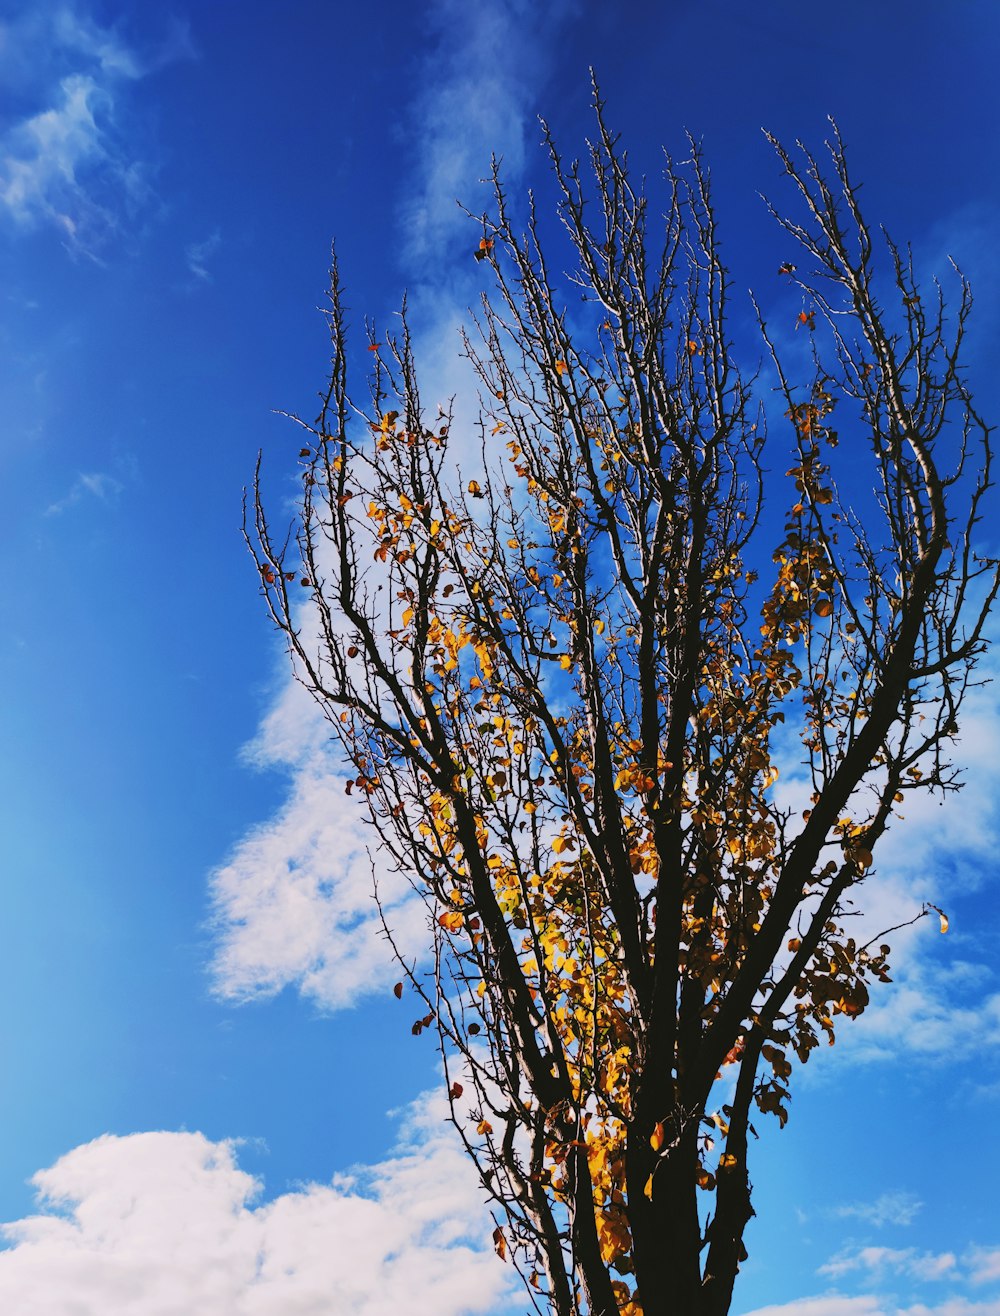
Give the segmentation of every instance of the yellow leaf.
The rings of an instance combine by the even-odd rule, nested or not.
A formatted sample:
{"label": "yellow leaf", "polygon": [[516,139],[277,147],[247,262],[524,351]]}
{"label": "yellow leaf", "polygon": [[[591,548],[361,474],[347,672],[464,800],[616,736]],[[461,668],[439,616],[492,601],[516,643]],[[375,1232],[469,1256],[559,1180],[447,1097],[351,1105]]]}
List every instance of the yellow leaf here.
{"label": "yellow leaf", "polygon": [[560,667],[564,670],[571,670],[573,666],[573,659],[568,655],[563,655],[560,660]]}
{"label": "yellow leaf", "polygon": [[558,854],[563,852],[572,847],[574,843],[572,838],[560,835],[554,838],[552,842],[552,848],[554,852]]}
{"label": "yellow leaf", "polygon": [[737,1163],[737,1157],[731,1153],[724,1153],[719,1160],[719,1170],[730,1170],[736,1167]]}
{"label": "yellow leaf", "polygon": [[651,1202],[653,1193],[653,1176],[651,1173],[644,1188],[644,1194]]}
{"label": "yellow leaf", "polygon": [[555,366],[556,371],[560,376],[566,373],[568,368],[566,361],[562,359],[556,361]]}
{"label": "yellow leaf", "polygon": [[650,1144],[653,1150],[658,1152],[664,1144],[665,1136],[665,1129],[662,1121],[657,1123],[650,1137]]}
{"label": "yellow leaf", "polygon": [[454,933],[460,930],[463,925],[464,921],[463,915],[457,911],[447,911],[438,916],[438,924],[448,932]]}
{"label": "yellow leaf", "polygon": [[503,1230],[498,1226],[493,1232],[493,1241],[496,1252],[501,1260],[505,1260],[507,1248],[505,1236]]}
{"label": "yellow leaf", "polygon": [[939,912],[940,926],[940,932],[943,934],[947,933],[949,926],[949,919],[943,912]]}
{"label": "yellow leaf", "polygon": [[485,1119],[482,1119],[477,1126],[477,1134],[484,1136],[493,1132],[493,1127],[489,1121]]}

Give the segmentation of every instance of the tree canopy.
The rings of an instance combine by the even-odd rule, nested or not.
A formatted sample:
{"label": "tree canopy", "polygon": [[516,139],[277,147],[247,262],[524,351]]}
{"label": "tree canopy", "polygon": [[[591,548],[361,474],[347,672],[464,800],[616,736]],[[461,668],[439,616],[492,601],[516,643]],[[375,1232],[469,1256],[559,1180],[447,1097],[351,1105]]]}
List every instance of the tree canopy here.
{"label": "tree canopy", "polygon": [[[428,416],[405,315],[397,334],[369,335],[370,397],[356,406],[347,383],[350,334],[335,265],[331,291],[332,373],[318,420],[306,424],[301,515],[291,536],[273,532],[258,487],[249,534],[272,614],[351,764],[348,786],[366,805],[379,835],[376,863],[405,871],[428,905],[430,961],[404,964],[403,984],[422,1001],[413,1031],[437,1030],[455,1124],[496,1212],[496,1250],[519,1268],[537,1309],[561,1316],[723,1316],[729,1309],[752,1205],[750,1138],[759,1115],[786,1122],[793,1069],[866,1007],[873,981],[889,981],[889,945],[848,931],[883,835],[912,796],[958,786],[948,755],[998,586],[997,561],[976,554],[976,529],[992,472],[989,429],[972,405],[961,360],[972,295],[959,272],[951,310],[939,286],[920,288],[909,252],[869,231],[835,131],[825,161],[771,142],[791,188],[790,209],[773,210],[790,250],[778,273],[797,309],[739,345],[730,338],[730,288],[702,155],[667,165],[655,202],[634,179],[600,108],[587,168],[564,160],[547,134],[562,232],[552,236],[533,207],[522,233],[498,170],[475,255],[494,280],[463,343],[480,382],[476,424],[484,471],[461,479],[453,456],[458,412]],[[557,276],[551,252],[568,238],[574,267]]]}

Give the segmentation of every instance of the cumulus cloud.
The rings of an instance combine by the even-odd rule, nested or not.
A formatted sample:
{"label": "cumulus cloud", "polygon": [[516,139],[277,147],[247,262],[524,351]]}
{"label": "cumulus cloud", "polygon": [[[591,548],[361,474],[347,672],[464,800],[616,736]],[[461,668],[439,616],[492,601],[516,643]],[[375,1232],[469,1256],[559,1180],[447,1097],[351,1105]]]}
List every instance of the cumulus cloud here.
{"label": "cumulus cloud", "polygon": [[988,1283],[1000,1282],[1000,1246],[991,1248],[978,1247],[970,1248],[963,1258],[969,1269],[969,1277],[971,1282],[978,1285]]}
{"label": "cumulus cloud", "polygon": [[18,227],[54,226],[70,251],[96,259],[120,226],[121,218],[148,200],[150,193],[142,162],[131,154],[120,123],[126,88],[164,63],[191,53],[183,29],[176,28],[156,53],[143,57],[112,27],[104,27],[69,6],[28,6],[20,16],[2,26],[4,73],[28,109],[0,134],[0,210]]}
{"label": "cumulus cloud", "polygon": [[503,1300],[509,1272],[496,1259],[489,1236],[492,1226],[468,1163],[443,1124],[441,1102],[422,1100],[408,1110],[394,1155],[375,1165],[358,1168],[328,1184],[312,1183],[263,1201],[261,1184],[239,1167],[237,1144],[211,1141],[199,1133],[151,1132],[122,1137],[104,1136],[74,1150],[34,1177],[39,1213],[3,1226],[8,1246],[0,1255],[0,1308],[24,1316],[172,1316],[193,1312],[215,1312],[241,1316],[326,1316],[335,1311],[358,1316],[462,1316],[493,1309]]}
{"label": "cumulus cloud", "polygon": [[216,985],[223,995],[240,998],[271,995],[290,984],[325,1008],[348,1006],[366,992],[376,991],[392,980],[393,966],[374,892],[377,879],[379,903],[401,952],[413,958],[428,941],[424,905],[399,873],[373,871],[367,848],[373,836],[363,825],[360,803],[345,795],[345,782],[328,753],[308,753],[296,767],[288,800],[277,816],[246,837],[210,881],[218,940],[215,962]]}

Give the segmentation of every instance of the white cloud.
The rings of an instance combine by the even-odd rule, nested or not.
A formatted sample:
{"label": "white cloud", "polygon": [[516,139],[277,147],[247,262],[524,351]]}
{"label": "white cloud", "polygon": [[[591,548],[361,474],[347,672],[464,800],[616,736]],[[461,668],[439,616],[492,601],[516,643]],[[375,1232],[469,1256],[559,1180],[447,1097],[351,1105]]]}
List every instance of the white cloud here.
{"label": "white cloud", "polygon": [[882,1194],[872,1202],[862,1202],[845,1205],[834,1209],[833,1215],[843,1218],[856,1218],[877,1227],[882,1227],[886,1225],[907,1226],[911,1224],[923,1205],[911,1192],[895,1191]]}
{"label": "white cloud", "polygon": [[974,1284],[980,1284],[994,1282],[1000,1282],[1000,1247],[988,1248],[977,1247],[969,1249],[963,1259],[969,1268],[969,1279]]}
{"label": "white cloud", "polygon": [[883,1298],[870,1294],[847,1296],[834,1294],[800,1299],[747,1312],[744,1316],[1000,1316],[1000,1300],[971,1301],[961,1297],[951,1297],[932,1305],[921,1303],[901,1308],[895,1300]]}
{"label": "white cloud", "polygon": [[988,1300],[981,1302],[968,1300],[957,1296],[931,1306],[921,1303],[904,1308],[893,1308],[887,1312],[887,1316],[1000,1316],[1000,1299]]}
{"label": "white cloud", "polygon": [[852,1271],[861,1270],[878,1273],[892,1273],[900,1275],[910,1280],[922,1282],[951,1278],[956,1273],[957,1259],[953,1252],[936,1253],[918,1252],[915,1248],[900,1249],[876,1246],[868,1246],[856,1249],[846,1249],[819,1268],[819,1273],[835,1277],[839,1277]]}
{"label": "white cloud", "polygon": [[212,277],[209,267],[209,262],[218,250],[221,244],[221,234],[217,228],[207,238],[200,242],[192,242],[185,247],[185,257],[189,270],[196,279],[203,282],[211,282]]}
{"label": "white cloud", "polygon": [[[290,983],[325,1008],[347,1006],[364,993],[381,990],[396,974],[375,901],[372,865],[366,850],[375,834],[363,826],[363,805],[345,794],[345,778],[337,774],[329,754],[313,752],[298,761],[289,799],[275,818],[243,839],[226,865],[212,875],[210,884],[218,938],[214,969],[219,992],[237,998],[271,995]],[[424,906],[399,874],[382,872],[378,879],[379,900],[399,946],[409,955],[418,954],[429,941]]]}
{"label": "white cloud", "polygon": [[9,1247],[0,1253],[0,1309],[26,1316],[185,1316],[190,1312],[225,1313],[229,1316],[327,1316],[334,1311],[360,1316],[457,1316],[498,1308],[511,1273],[494,1256],[489,1236],[492,1224],[466,1158],[442,1122],[443,1103],[435,1099],[409,1108],[400,1143],[391,1157],[371,1167],[360,1167],[326,1185],[312,1183],[261,1202],[260,1184],[238,1167],[236,1143],[210,1141],[199,1133],[155,1132],[99,1139],[75,1149],[35,1177],[40,1212],[4,1226]]}
{"label": "white cloud", "polygon": [[107,473],[97,472],[79,474],[67,493],[61,498],[46,507],[46,516],[59,515],[71,507],[86,499],[94,499],[106,503],[117,497],[124,489],[122,482]]}
{"label": "white cloud", "polygon": [[76,73],[61,80],[52,105],[9,130],[0,149],[0,202],[17,223],[26,226],[43,219],[54,223],[73,247],[85,244],[94,230],[114,227],[112,212],[92,198],[81,182],[81,173],[108,163],[111,156],[104,142],[104,131],[97,121],[110,110],[111,97],[92,77]]}
{"label": "white cloud", "polygon": [[[271,994],[290,984],[328,1009],[349,1005],[367,992],[382,990],[396,975],[373,899],[373,873],[366,849],[378,836],[363,824],[361,805],[346,796],[329,744],[329,729],[313,703],[289,673],[248,754],[259,766],[291,768],[292,779],[287,802],[271,820],[247,836],[210,880],[217,936],[216,983],[222,993],[240,998]],[[458,195],[469,198],[488,168],[492,150],[504,155],[505,175],[516,181],[524,164],[524,133],[559,24],[573,11],[569,0],[540,8],[521,0],[508,0],[489,9],[464,6],[456,0],[440,0],[427,10],[436,40],[421,81],[429,90],[416,104],[406,132],[414,147],[412,177],[403,182],[409,200],[401,221],[409,266],[423,281],[412,301],[423,396],[430,408],[458,393],[463,421],[452,428],[473,436],[475,377],[460,356],[459,326],[467,304],[475,299],[474,228],[454,204]],[[395,938],[406,955],[416,957],[430,945],[423,905],[400,875],[379,871],[379,895]],[[456,268],[442,257],[460,233],[468,233],[469,260]],[[477,461],[474,436],[454,452],[455,460]]]}
{"label": "white cloud", "polygon": [[529,0],[504,0],[492,6],[471,7],[459,0],[438,0],[426,10],[434,44],[421,84],[427,89],[415,106],[410,135],[417,152],[413,179],[404,213],[404,235],[411,260],[439,259],[443,249],[459,233],[473,232],[458,203],[476,209],[478,182],[487,175],[491,156],[502,157],[507,181],[519,180],[525,165],[527,126],[534,111],[537,92],[546,75],[558,30],[577,8],[572,0],[559,0],[541,7]]}
{"label": "white cloud", "polygon": [[[835,1048],[821,1047],[809,1062],[809,1080],[858,1063],[881,1063],[903,1055],[928,1064],[955,1063],[977,1058],[981,1072],[1000,1051],[1000,981],[976,934],[956,916],[956,902],[974,897],[994,871],[993,858],[1000,846],[1000,763],[994,750],[1000,735],[1000,659],[995,648],[981,663],[978,675],[990,682],[970,691],[960,717],[961,733],[952,754],[963,773],[964,788],[943,798],[929,795],[910,796],[875,852],[875,869],[857,893],[857,912],[844,921],[847,933],[859,944],[879,938],[891,944],[891,984],[873,983],[870,1005],[856,1021],[840,1021]],[[912,920],[925,902],[934,902],[950,914],[950,931],[942,938],[936,914],[890,932],[894,926]],[[802,810],[802,782],[791,774],[778,785],[789,808]]]}
{"label": "white cloud", "polygon": [[868,1295],[853,1297],[832,1295],[799,1299],[785,1304],[773,1305],[755,1310],[745,1316],[888,1316],[887,1311],[874,1296]]}
{"label": "white cloud", "polygon": [[0,209],[18,227],[54,226],[70,251],[99,261],[101,252],[120,227],[121,218],[149,199],[142,163],[130,155],[120,125],[124,88],[171,60],[192,54],[183,29],[176,28],[156,53],[143,58],[112,28],[105,28],[69,7],[30,7],[1,30],[4,73],[33,109],[0,134]]}

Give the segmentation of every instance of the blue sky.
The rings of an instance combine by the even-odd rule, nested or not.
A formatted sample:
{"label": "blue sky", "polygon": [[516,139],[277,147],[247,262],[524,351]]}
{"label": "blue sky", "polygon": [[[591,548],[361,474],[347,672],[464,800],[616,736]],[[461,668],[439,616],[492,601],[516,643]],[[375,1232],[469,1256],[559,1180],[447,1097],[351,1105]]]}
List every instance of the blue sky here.
{"label": "blue sky", "polygon": [[[918,267],[933,276],[955,255],[978,291],[968,362],[983,410],[1000,416],[994,366],[1000,349],[1000,141],[994,71],[1000,16],[995,0],[846,0],[835,7],[731,0],[382,5],[0,2],[0,521],[4,542],[0,966],[0,1219],[10,1222],[0,1262],[0,1306],[18,1314],[418,1312],[523,1311],[487,1241],[492,1225],[444,1127],[434,1052],[390,993],[395,976],[373,924],[365,840],[313,712],[289,678],[239,535],[241,491],[262,448],[273,501],[292,497],[296,432],[274,409],[310,411],[326,370],[322,306],[330,241],[335,234],[353,320],[387,320],[408,288],[430,399],[460,384],[456,330],[484,283],[456,197],[477,211],[491,151],[501,154],[512,192],[546,184],[536,116],[543,112],[571,155],[589,128],[587,68],[593,64],[638,169],[654,174],[660,145],[682,154],[685,128],[704,139],[736,290],[754,285],[771,298],[782,247],[757,192],[780,194],[781,176],[758,130],[819,144],[830,113],[840,122],[869,217],[913,244]],[[1000,1007],[997,949],[997,686],[975,693],[960,751],[970,783],[962,796],[913,816],[890,840],[871,894],[875,921],[930,898],[948,908],[954,931],[942,939],[926,923],[900,938],[895,982],[836,1048],[800,1074],[788,1130],[765,1132],[755,1167],[757,1215],[734,1312],[799,1316],[999,1316],[1000,1228],[997,1221]],[[389,893],[398,927],[420,933],[403,891]]]}

